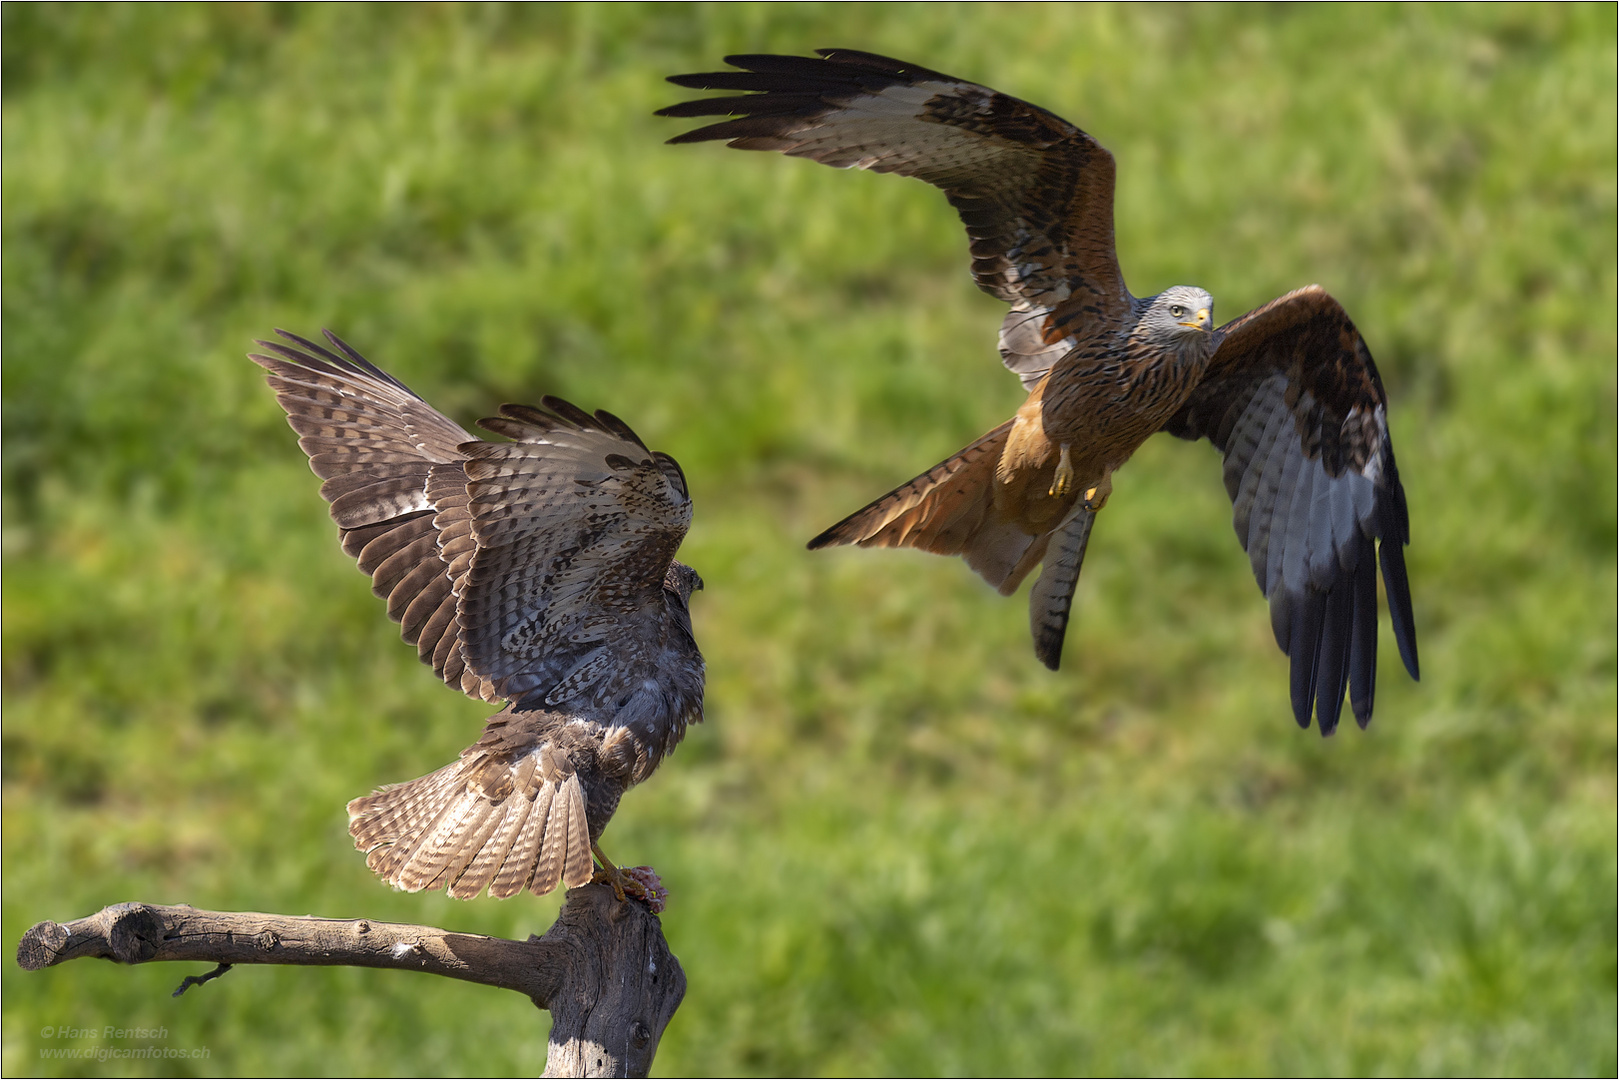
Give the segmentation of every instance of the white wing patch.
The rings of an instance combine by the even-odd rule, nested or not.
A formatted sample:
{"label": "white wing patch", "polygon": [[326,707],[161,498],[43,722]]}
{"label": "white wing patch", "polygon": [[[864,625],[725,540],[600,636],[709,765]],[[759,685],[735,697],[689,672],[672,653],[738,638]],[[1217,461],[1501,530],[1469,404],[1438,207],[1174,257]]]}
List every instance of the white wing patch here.
{"label": "white wing patch", "polygon": [[[1025,390],[1032,392],[1061,358],[1077,345],[1074,335],[1065,336],[1054,343],[1046,343],[1042,330],[1053,309],[1049,306],[1035,306],[1026,302],[1019,302],[1013,306],[1003,321],[999,336],[999,349],[1004,365],[1019,376]],[[1068,290],[1062,290],[1065,299]]]}

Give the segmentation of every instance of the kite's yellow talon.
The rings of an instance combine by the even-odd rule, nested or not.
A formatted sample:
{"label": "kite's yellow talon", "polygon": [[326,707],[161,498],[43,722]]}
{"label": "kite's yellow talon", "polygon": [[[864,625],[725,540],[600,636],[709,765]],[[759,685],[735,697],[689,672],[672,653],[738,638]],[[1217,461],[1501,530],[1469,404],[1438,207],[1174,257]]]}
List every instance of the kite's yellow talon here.
{"label": "kite's yellow talon", "polygon": [[1100,511],[1105,505],[1112,491],[1112,487],[1110,475],[1108,475],[1096,486],[1084,491],[1084,502],[1086,509],[1093,513]]}
{"label": "kite's yellow talon", "polygon": [[1061,445],[1059,462],[1056,469],[1053,482],[1048,493],[1051,497],[1062,498],[1067,494],[1073,481],[1074,473],[1071,463],[1069,445],[1065,443]]}

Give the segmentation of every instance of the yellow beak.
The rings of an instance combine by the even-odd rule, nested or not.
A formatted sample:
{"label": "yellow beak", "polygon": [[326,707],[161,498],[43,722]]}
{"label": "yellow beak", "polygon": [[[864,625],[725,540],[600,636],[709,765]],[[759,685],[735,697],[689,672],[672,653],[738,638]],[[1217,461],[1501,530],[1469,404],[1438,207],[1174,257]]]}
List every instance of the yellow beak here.
{"label": "yellow beak", "polygon": [[1179,325],[1191,328],[1198,328],[1205,329],[1209,327],[1212,321],[1209,309],[1206,308],[1197,310],[1193,321],[1181,322]]}

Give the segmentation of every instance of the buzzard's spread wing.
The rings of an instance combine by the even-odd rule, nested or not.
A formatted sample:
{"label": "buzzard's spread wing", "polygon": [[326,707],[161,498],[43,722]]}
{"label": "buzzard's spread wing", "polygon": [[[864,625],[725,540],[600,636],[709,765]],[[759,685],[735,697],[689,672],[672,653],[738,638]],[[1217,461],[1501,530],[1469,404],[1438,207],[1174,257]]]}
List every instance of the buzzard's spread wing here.
{"label": "buzzard's spread wing", "polygon": [[357,558],[409,642],[445,681],[489,702],[512,698],[525,707],[568,705],[587,714],[618,711],[648,679],[655,679],[666,630],[665,574],[690,522],[691,505],[680,469],[669,456],[650,452],[623,422],[603,411],[592,416],[559,399],[546,398],[542,408],[509,405],[483,426],[519,441],[503,444],[478,441],[335,337],[327,335],[337,352],[282,331],[291,344],[260,342],[276,356],[255,354],[310,459],[349,554]]}
{"label": "buzzard's spread wing", "polygon": [[1372,714],[1376,661],[1376,564],[1380,556],[1396,640],[1406,668],[1417,678],[1418,664],[1412,607],[1403,553],[1409,534],[1407,510],[1385,419],[1386,396],[1370,353],[1342,307],[1317,285],[1282,297],[1231,322],[1201,384],[1164,429],[1186,439],[1207,438],[1224,453],[1224,480],[1234,507],[1234,527],[1251,560],[1258,585],[1269,600],[1276,642],[1290,656],[1292,700],[1297,722],[1307,727],[1313,710],[1324,735],[1335,729],[1346,686],[1357,721],[1364,727]]}
{"label": "buzzard's spread wing", "polygon": [[733,116],[674,138],[673,143],[725,139],[732,148],[781,151],[839,167],[856,167],[917,177],[942,189],[966,225],[978,286],[1012,305],[1000,332],[1003,360],[1032,390],[1088,322],[1116,323],[1128,311],[1129,302],[1115,254],[1113,234],[1114,159],[1088,134],[1045,110],[993,90],[897,60],[851,50],[817,50],[823,59],[766,55],[729,56],[726,62],[744,71],[672,76],[669,81],[690,88],[753,92],[744,95],[688,101],[660,110],[659,115],[682,117]]}
{"label": "buzzard's spread wing", "polygon": [[460,651],[461,626],[456,614],[457,596],[474,548],[466,505],[463,445],[474,437],[335,337],[328,335],[337,352],[283,331],[281,335],[301,348],[279,342],[259,342],[277,355],[254,354],[249,357],[269,371],[268,380],[309,458],[341,533],[343,548],[373,580],[373,592],[388,603],[388,615],[402,624],[402,635],[443,680],[487,701],[501,700],[494,688],[467,668]]}
{"label": "buzzard's spread wing", "polygon": [[691,503],[680,467],[667,455],[648,451],[626,424],[602,410],[592,416],[559,399],[546,397],[543,408],[509,405],[480,425],[517,441],[504,444],[479,443],[465,448],[473,537],[477,546],[459,608],[466,661],[524,707],[594,704],[614,714],[645,682],[665,676],[659,664],[667,618],[664,578],[691,521]]}

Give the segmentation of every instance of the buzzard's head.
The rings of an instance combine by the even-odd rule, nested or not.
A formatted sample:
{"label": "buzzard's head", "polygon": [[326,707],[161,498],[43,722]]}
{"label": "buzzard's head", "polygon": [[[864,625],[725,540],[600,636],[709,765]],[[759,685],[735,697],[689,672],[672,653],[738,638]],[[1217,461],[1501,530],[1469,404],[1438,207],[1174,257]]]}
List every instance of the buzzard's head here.
{"label": "buzzard's head", "polygon": [[704,588],[702,579],[693,568],[676,560],[671,562],[665,577],[664,588],[676,594],[679,598],[683,606],[689,606],[689,600],[692,593]]}

